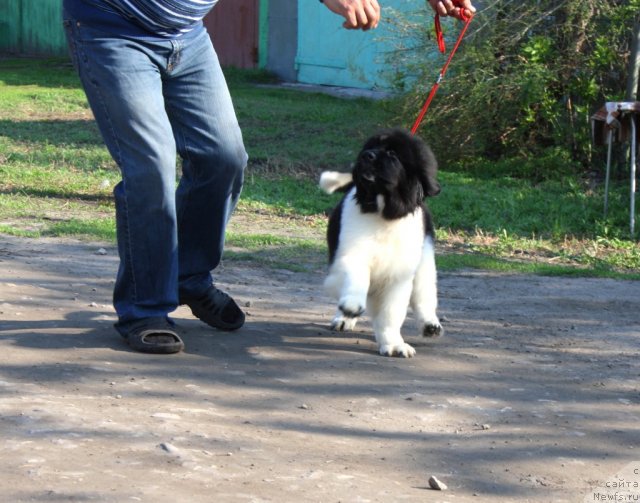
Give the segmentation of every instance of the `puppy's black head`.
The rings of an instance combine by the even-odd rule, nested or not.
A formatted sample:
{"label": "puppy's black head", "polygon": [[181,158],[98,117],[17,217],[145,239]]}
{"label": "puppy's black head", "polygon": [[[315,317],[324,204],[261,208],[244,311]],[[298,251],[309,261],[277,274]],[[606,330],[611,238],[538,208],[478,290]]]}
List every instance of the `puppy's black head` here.
{"label": "puppy's black head", "polygon": [[441,189],[436,179],[437,171],[437,162],[430,148],[419,138],[403,130],[389,130],[372,137],[364,144],[353,169],[353,179],[357,189],[355,197],[363,212],[375,212],[381,210],[384,218],[391,219],[400,218],[416,210],[422,203],[424,197],[437,195]]}

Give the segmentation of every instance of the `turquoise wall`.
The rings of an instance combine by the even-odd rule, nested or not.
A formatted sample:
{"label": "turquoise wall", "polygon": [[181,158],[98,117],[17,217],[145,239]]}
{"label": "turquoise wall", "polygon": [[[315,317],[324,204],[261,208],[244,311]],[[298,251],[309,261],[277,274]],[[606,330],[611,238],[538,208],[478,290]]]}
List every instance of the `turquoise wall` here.
{"label": "turquoise wall", "polygon": [[379,0],[383,7],[383,15],[379,26],[375,29],[364,32],[359,30],[347,30],[342,27],[342,18],[331,12],[319,2],[298,0],[298,47],[296,61],[298,81],[304,83],[373,89],[377,88],[384,89],[389,88],[392,66],[388,63],[397,48],[401,31],[393,23],[393,16],[386,12],[390,8],[404,13],[420,11],[427,22],[433,22],[425,0]]}

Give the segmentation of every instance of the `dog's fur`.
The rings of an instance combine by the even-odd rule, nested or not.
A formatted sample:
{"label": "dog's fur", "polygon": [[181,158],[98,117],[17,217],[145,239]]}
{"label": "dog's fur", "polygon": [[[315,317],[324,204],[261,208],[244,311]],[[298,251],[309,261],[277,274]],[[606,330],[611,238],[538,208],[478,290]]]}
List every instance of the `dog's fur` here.
{"label": "dog's fur", "polygon": [[367,310],[372,319],[375,337],[381,355],[410,357],[415,355],[415,349],[403,340],[401,330],[410,304],[416,317],[421,335],[428,337],[440,336],[443,331],[436,313],[437,301],[436,270],[434,252],[434,229],[430,213],[423,203],[424,197],[437,195],[441,191],[436,179],[437,162],[430,148],[418,138],[403,130],[389,130],[372,137],[363,146],[351,173],[323,172],[320,179],[320,187],[329,193],[339,190],[347,192],[330,216],[327,234],[330,267],[324,286],[338,299],[338,310],[332,322],[332,328],[340,331],[353,329],[359,317]]}

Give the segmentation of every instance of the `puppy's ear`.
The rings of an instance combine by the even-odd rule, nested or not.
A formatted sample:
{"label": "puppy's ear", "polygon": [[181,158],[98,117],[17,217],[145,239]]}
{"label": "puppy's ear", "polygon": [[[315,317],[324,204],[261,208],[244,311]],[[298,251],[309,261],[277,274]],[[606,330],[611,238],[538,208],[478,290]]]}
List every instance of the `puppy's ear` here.
{"label": "puppy's ear", "polygon": [[441,192],[441,188],[435,177],[436,176],[431,176],[427,173],[426,180],[422,181],[424,192],[426,197],[432,197],[437,195]]}
{"label": "puppy's ear", "polygon": [[437,171],[438,167],[436,158],[429,146],[425,143],[421,141],[419,147],[420,172],[419,177],[424,191],[425,197],[430,197],[438,195],[441,189],[437,179]]}
{"label": "puppy's ear", "polygon": [[411,159],[410,164],[418,179],[422,187],[422,194],[420,198],[435,196],[440,193],[441,188],[437,180],[438,163],[435,156],[431,149],[423,139],[405,130],[395,130],[395,135],[401,144],[405,146],[408,150],[402,158],[407,160]]}

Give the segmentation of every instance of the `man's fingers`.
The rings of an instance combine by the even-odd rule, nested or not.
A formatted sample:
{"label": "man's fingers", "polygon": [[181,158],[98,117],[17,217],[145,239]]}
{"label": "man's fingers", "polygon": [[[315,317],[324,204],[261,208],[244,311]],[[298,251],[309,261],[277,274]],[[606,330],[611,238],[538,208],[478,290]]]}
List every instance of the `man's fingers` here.
{"label": "man's fingers", "polygon": [[358,20],[357,13],[354,11],[350,10],[345,13],[345,19],[346,19],[343,25],[346,28],[350,29],[354,29],[358,27]]}
{"label": "man's fingers", "polygon": [[441,15],[443,16],[447,16],[448,14],[447,8],[445,6],[442,2],[438,2],[436,5],[436,12]]}
{"label": "man's fingers", "polygon": [[357,22],[357,27],[366,30],[377,27],[380,16],[380,9],[377,1],[363,0],[362,4],[357,6],[355,14]]}
{"label": "man's fingers", "polygon": [[369,24],[369,19],[366,12],[365,12],[364,8],[358,8],[356,11],[357,27],[362,28],[367,28]]}
{"label": "man's fingers", "polygon": [[441,14],[446,16],[451,14],[454,9],[454,5],[452,1],[450,0],[440,0],[437,5],[438,9]]}
{"label": "man's fingers", "polygon": [[455,17],[461,20],[473,14],[476,10],[473,6],[470,0],[464,0],[457,2],[457,6],[452,0],[430,0],[431,5],[438,14],[444,16],[450,16]]}
{"label": "man's fingers", "polygon": [[367,14],[370,21],[370,25],[369,28],[374,28],[378,25],[380,18],[380,7],[377,1],[373,0],[366,3]]}
{"label": "man's fingers", "polygon": [[361,29],[366,30],[377,27],[380,19],[380,7],[377,0],[324,0],[325,5],[334,12],[344,17],[343,27],[350,29]]}

